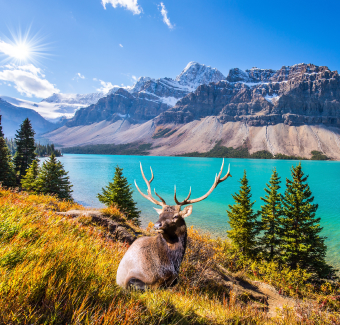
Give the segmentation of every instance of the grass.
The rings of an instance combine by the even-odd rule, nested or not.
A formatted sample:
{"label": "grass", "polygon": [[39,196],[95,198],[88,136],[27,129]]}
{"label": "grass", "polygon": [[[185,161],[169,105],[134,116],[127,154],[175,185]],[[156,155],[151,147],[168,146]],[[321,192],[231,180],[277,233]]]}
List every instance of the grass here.
{"label": "grass", "polygon": [[[261,263],[256,264],[245,261],[234,251],[228,241],[216,240],[191,228],[188,231],[188,248],[180,270],[179,284],[171,289],[140,292],[127,292],[118,287],[115,283],[116,270],[121,259],[128,248],[126,244],[107,240],[101,228],[55,213],[83,207],[71,202],[60,201],[50,196],[30,195],[0,188],[0,324],[291,324],[336,324],[339,319],[340,292],[338,283],[325,282],[316,285],[308,283],[308,275],[300,271],[294,273],[284,268],[280,270],[272,265]],[[298,296],[311,304],[307,306],[301,304],[299,311],[283,308],[274,319],[260,309],[254,307],[248,299],[237,299],[237,294],[207,276],[207,270],[214,270],[219,266],[226,268],[231,272],[241,272],[242,276],[265,281],[279,287],[285,282],[286,295]],[[108,209],[104,213],[115,215],[116,220],[121,217],[117,211]],[[294,285],[294,290],[289,291],[290,285]],[[146,231],[150,231],[151,225]]]}

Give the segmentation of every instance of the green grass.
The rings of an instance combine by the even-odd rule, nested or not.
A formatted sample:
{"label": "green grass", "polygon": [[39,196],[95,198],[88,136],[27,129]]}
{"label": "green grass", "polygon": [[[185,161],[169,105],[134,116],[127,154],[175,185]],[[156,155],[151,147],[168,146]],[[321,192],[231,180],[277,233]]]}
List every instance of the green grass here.
{"label": "green grass", "polygon": [[[206,270],[215,270],[219,264],[232,272],[241,271],[244,276],[267,282],[278,288],[283,288],[286,294],[295,297],[313,299],[313,308],[303,310],[308,316],[308,324],[334,324],[339,317],[340,291],[338,282],[313,285],[308,281],[309,275],[301,271],[291,271],[285,267],[279,268],[274,264],[250,262],[242,259],[240,252],[235,252],[228,241],[216,240],[192,229],[188,229],[188,247],[181,267],[178,285],[170,289],[154,290],[144,292],[126,292],[116,285],[115,278],[119,262],[128,248],[126,244],[110,241],[106,237],[103,229],[84,222],[81,218],[68,218],[54,213],[82,207],[70,202],[60,201],[53,197],[14,192],[0,188],[0,324],[288,324],[292,325],[304,323],[302,317],[292,310],[285,309],[274,318],[270,318],[266,313],[254,307],[249,300],[235,299],[236,293],[226,289],[212,278],[207,282]],[[110,208],[105,213],[110,214]]]}

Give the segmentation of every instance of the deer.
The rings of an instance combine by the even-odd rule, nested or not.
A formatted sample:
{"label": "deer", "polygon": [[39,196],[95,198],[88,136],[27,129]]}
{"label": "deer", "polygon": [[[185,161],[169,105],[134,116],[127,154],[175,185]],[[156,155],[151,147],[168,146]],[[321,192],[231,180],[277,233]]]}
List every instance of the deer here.
{"label": "deer", "polygon": [[176,205],[171,206],[166,204],[164,199],[154,191],[159,200],[152,196],[150,185],[154,178],[153,172],[151,166],[151,179],[148,181],[143,171],[142,164],[140,163],[141,174],[147,186],[147,195],[142,192],[135,181],[135,185],[138,191],[144,198],[161,207],[161,209],[154,208],[159,215],[159,219],[154,225],[157,236],[147,236],[141,237],[134,241],[128,249],[122,259],[117,269],[116,282],[121,288],[139,290],[154,289],[162,287],[171,287],[177,283],[180,266],[184,256],[187,244],[187,227],[184,219],[192,213],[192,204],[199,202],[207,198],[220,183],[231,177],[230,172],[230,163],[227,174],[221,178],[224,165],[224,159],[223,159],[220,173],[216,174],[214,182],[212,186],[206,194],[196,199],[190,199],[191,193],[191,186],[188,195],[181,203],[176,196],[176,185],[174,189],[174,200]]}

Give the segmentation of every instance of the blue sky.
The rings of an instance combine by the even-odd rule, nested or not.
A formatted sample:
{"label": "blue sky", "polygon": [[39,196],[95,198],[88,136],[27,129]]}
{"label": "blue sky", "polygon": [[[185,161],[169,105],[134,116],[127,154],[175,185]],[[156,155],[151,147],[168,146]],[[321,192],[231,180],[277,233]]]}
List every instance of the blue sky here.
{"label": "blue sky", "polygon": [[[237,0],[233,1],[169,0],[155,1],[137,0],[0,0],[0,95],[22,98],[38,101],[54,92],[71,93],[88,93],[113,85],[132,85],[135,78],[142,76],[155,77],[175,77],[192,60],[217,68],[226,76],[230,68],[238,67],[244,69],[253,67],[278,69],[283,65],[291,65],[302,62],[326,65],[332,70],[340,70],[340,42],[338,20],[340,12],[340,1],[263,1]],[[31,51],[16,45],[12,38],[18,38],[19,30],[23,35],[30,28],[28,39],[35,37],[37,55],[32,54],[28,57],[18,51]]]}

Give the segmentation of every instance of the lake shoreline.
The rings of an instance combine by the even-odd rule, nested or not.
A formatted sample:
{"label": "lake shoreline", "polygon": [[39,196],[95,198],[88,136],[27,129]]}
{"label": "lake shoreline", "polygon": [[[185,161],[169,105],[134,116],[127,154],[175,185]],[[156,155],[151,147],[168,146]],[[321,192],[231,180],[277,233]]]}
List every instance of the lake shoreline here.
{"label": "lake shoreline", "polygon": [[[216,173],[220,170],[222,158],[199,158],[166,156],[110,155],[66,154],[62,157],[58,158],[64,166],[65,170],[69,172],[70,180],[73,185],[73,198],[78,202],[87,207],[99,208],[103,207],[95,196],[113,179],[115,167],[119,165],[123,170],[123,174],[134,189],[133,198],[137,204],[138,210],[142,211],[142,226],[146,227],[148,223],[157,221],[157,214],[152,203],[146,200],[138,193],[133,184],[135,179],[142,191],[146,191],[145,183],[140,172],[140,162],[142,163],[146,178],[150,177],[150,168],[151,166],[155,176],[152,186],[165,200],[170,205],[174,204],[173,197],[175,184],[177,189],[177,196],[180,200],[184,200],[191,186],[193,198],[203,195],[211,186]],[[246,169],[249,183],[252,188],[252,201],[256,201],[253,209],[258,210],[262,203],[260,197],[264,195],[264,189],[270,178],[272,170],[275,166],[281,179],[282,192],[284,191],[286,177],[290,178],[290,169],[292,165],[296,165],[299,161],[282,160],[225,158],[225,173],[230,162],[232,178],[219,185],[209,198],[194,205],[192,214],[186,221],[187,225],[208,232],[214,236],[225,237],[226,232],[229,228],[227,212],[228,206],[234,202],[231,195],[238,191],[240,186],[239,181]],[[340,269],[340,256],[338,247],[340,246],[340,201],[335,199],[340,190],[340,161],[317,161],[305,160],[301,161],[305,174],[309,176],[308,182],[315,198],[314,202],[320,204],[316,217],[321,217],[322,235],[327,237],[326,243],[328,248],[328,260],[333,261],[336,267]],[[41,163],[47,158],[41,158]]]}

